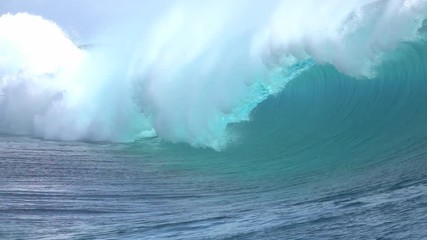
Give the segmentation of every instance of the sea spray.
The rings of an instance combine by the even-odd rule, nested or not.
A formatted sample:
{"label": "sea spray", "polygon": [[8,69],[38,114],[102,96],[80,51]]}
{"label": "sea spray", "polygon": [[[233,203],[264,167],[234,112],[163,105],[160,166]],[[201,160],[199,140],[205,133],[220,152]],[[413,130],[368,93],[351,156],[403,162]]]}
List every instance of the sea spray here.
{"label": "sea spray", "polygon": [[290,1],[272,1],[265,4],[269,6],[258,13],[259,4],[242,1],[231,3],[222,1],[201,5],[194,1],[177,1],[164,9],[155,17],[139,22],[138,18],[124,19],[99,34],[92,46],[84,49],[78,48],[55,23],[29,14],[3,15],[0,20],[0,131],[10,133],[29,134],[49,139],[107,141],[132,141],[139,138],[156,136],[172,142],[186,142],[197,147],[209,147],[219,150],[238,138],[238,134],[230,130],[230,124],[249,120],[251,112],[259,103],[283,90],[287,83],[315,65],[329,64],[345,74],[361,78],[375,78],[377,68],[382,64],[384,54],[393,51],[403,41],[421,41],[419,31],[427,14],[427,2],[419,0],[403,1],[334,1],[320,2],[307,0],[297,3]]}

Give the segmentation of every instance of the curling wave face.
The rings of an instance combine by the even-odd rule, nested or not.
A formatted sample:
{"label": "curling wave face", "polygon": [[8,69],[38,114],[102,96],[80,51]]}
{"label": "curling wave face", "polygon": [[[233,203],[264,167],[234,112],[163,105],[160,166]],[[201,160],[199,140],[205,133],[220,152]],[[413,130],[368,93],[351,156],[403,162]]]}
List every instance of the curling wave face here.
{"label": "curling wave face", "polygon": [[[412,93],[423,89],[425,60],[422,54],[425,50],[423,24],[427,16],[427,2],[422,0],[396,0],[332,1],[322,2],[308,0],[297,2],[291,1],[271,1],[262,7],[242,1],[201,4],[194,1],[177,1],[170,7],[161,11],[156,18],[130,23],[126,19],[96,37],[97,44],[87,48],[79,48],[55,23],[37,16],[22,13],[14,15],[7,14],[0,17],[0,132],[15,134],[28,134],[48,139],[129,142],[140,138],[156,136],[172,142],[185,142],[198,147],[209,147],[220,150],[235,141],[248,143],[255,139],[274,139],[275,133],[294,141],[305,134],[293,135],[283,130],[274,132],[275,127],[292,123],[303,131],[339,138],[343,132],[376,129],[380,135],[386,132],[379,129],[403,127],[397,124],[414,126],[423,123],[424,112],[413,120],[406,118],[423,110],[419,103],[423,95]],[[302,100],[296,104],[286,98],[293,90],[282,92],[291,80],[308,94],[302,94]],[[382,116],[396,119],[396,124],[380,126]],[[332,123],[327,135],[318,124]],[[254,121],[237,127],[233,124],[249,120],[252,114]],[[261,122],[272,121],[278,119],[260,130]],[[278,98],[282,99],[278,105],[268,106]],[[317,87],[325,91],[310,91]]]}

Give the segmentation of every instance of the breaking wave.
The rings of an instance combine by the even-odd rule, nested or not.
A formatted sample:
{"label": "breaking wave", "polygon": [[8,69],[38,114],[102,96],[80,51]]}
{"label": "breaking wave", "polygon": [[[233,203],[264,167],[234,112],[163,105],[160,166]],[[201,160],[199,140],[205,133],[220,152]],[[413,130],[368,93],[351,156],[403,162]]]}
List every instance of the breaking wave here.
{"label": "breaking wave", "polygon": [[27,134],[47,139],[128,142],[155,136],[170,142],[185,142],[197,147],[208,147],[219,150],[231,145],[250,144],[272,141],[268,146],[282,147],[277,141],[295,144],[310,137],[314,143],[336,142],[340,139],[357,139],[344,147],[354,147],[360,142],[375,135],[378,142],[388,138],[400,128],[405,128],[405,134],[414,134],[424,129],[425,107],[426,51],[424,21],[427,16],[427,2],[422,0],[395,0],[333,1],[321,2],[309,0],[300,2],[288,1],[271,2],[258,11],[260,3],[218,1],[206,4],[193,1],[178,1],[159,12],[158,17],[120,22],[99,34],[92,44],[80,46],[53,22],[27,13],[7,14],[0,17],[0,132],[11,134]]}

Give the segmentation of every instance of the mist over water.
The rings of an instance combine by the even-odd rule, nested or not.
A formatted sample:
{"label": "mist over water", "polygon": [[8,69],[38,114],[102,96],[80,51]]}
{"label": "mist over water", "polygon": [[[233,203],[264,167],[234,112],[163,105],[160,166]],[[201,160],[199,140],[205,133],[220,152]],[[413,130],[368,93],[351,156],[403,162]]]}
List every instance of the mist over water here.
{"label": "mist over water", "polygon": [[191,1],[100,1],[0,0],[0,49],[0,238],[13,239],[322,239],[427,239],[427,214],[427,0],[361,0]]}
{"label": "mist over water", "polygon": [[267,3],[255,3],[241,0],[203,3],[195,1],[178,1],[156,8],[156,14],[145,14],[124,16],[80,46],[53,22],[27,13],[7,14],[0,17],[0,129],[2,133],[27,134],[47,139],[129,142],[142,138],[157,136],[169,142],[185,142],[197,147],[209,147],[219,150],[241,140],[241,133],[230,128],[230,124],[248,121],[254,108],[269,97],[280,93],[290,81],[317,65],[322,66],[331,65],[343,74],[360,79],[374,79],[385,55],[393,52],[401,43],[423,41],[420,29],[427,14],[427,3],[423,1],[329,1],[320,3],[316,1],[271,1]]}

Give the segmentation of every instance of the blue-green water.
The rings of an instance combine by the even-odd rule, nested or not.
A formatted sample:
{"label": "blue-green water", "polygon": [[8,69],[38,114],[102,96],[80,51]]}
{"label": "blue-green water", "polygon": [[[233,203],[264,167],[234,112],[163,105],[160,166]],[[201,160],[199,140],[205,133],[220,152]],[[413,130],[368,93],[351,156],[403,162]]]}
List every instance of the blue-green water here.
{"label": "blue-green water", "polygon": [[0,200],[0,235],[4,239],[286,239],[422,239],[427,237],[427,110],[425,103],[427,92],[426,49],[423,44],[402,47],[407,56],[385,64],[383,73],[379,78],[368,80],[355,80],[340,74],[330,67],[315,67],[294,81],[280,94],[259,105],[252,115],[252,121],[235,126],[233,130],[243,133],[241,141],[220,152],[208,149],[197,149],[184,144],[173,144],[154,138],[123,144],[46,141],[23,136],[2,135],[0,143]]}
{"label": "blue-green water", "polygon": [[[280,239],[316,239],[347,238],[376,239],[421,239],[427,236],[426,227],[427,199],[425,147],[420,143],[387,151],[372,151],[370,158],[329,151],[336,159],[333,164],[314,149],[290,157],[230,156],[225,153],[197,153],[187,154],[177,149],[175,154],[155,154],[138,150],[140,146],[125,145],[51,142],[21,137],[2,136],[0,207],[0,235],[5,239]],[[317,157],[322,157],[325,161],[320,163]],[[142,144],[159,144],[155,142]]]}
{"label": "blue-green water", "polygon": [[426,36],[427,2],[422,0],[399,0],[317,1],[307,0],[303,2],[270,0],[263,3],[213,1],[202,5],[194,1],[179,1],[152,9],[153,14],[133,16],[135,10],[150,12],[150,2],[132,5],[136,8],[91,39],[74,40],[53,22],[27,13],[0,15],[0,239],[427,239],[427,47]]}

